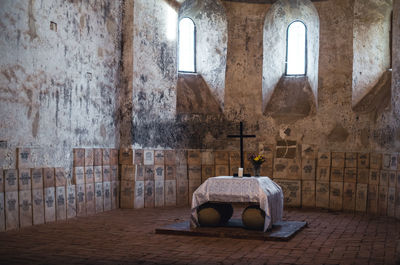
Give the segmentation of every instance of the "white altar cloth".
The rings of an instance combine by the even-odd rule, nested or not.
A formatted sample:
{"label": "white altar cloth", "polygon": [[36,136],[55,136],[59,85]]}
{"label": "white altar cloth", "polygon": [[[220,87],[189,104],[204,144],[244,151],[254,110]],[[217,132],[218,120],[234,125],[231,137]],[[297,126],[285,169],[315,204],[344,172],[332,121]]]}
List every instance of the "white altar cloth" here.
{"label": "white altar cloth", "polygon": [[221,176],[208,179],[193,193],[191,211],[191,227],[199,227],[197,212],[197,207],[207,202],[228,202],[233,203],[237,202],[248,203],[255,203],[259,204],[261,209],[265,211],[265,215],[264,232],[273,225],[272,224],[282,220],[283,208],[283,193],[281,187],[274,182],[268,177],[243,177],[243,178],[227,176]]}

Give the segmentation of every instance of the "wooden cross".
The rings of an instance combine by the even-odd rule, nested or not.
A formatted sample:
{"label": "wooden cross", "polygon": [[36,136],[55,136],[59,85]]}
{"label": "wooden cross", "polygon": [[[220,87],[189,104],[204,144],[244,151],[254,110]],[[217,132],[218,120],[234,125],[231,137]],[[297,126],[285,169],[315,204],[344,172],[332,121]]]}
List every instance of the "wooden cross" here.
{"label": "wooden cross", "polygon": [[254,138],[257,136],[255,135],[244,135],[243,132],[243,122],[240,122],[240,134],[238,135],[229,135],[226,137],[233,138],[240,138],[240,152],[241,164],[241,168],[244,168],[244,164],[243,149],[243,138]]}

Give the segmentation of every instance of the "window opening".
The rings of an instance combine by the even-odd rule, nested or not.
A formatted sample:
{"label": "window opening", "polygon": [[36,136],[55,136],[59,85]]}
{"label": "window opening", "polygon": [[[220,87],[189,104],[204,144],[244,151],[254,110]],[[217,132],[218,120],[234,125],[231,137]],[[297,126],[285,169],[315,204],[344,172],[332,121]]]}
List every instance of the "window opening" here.
{"label": "window opening", "polygon": [[300,21],[294,21],[288,26],[287,33],[286,68],[286,75],[306,75],[307,61],[306,59],[307,55],[307,31],[306,27],[304,23]]}
{"label": "window opening", "polygon": [[195,61],[196,54],[195,49],[196,32],[195,25],[192,19],[188,18],[182,18],[179,23],[179,32],[178,55],[178,71],[183,72],[196,72]]}

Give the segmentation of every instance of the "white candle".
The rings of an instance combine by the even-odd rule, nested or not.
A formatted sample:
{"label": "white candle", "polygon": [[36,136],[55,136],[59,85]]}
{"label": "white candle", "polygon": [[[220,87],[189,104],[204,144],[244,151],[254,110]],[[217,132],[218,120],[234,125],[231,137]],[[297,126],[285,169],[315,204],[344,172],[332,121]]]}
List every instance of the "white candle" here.
{"label": "white candle", "polygon": [[238,171],[238,177],[243,177],[243,168],[239,168]]}

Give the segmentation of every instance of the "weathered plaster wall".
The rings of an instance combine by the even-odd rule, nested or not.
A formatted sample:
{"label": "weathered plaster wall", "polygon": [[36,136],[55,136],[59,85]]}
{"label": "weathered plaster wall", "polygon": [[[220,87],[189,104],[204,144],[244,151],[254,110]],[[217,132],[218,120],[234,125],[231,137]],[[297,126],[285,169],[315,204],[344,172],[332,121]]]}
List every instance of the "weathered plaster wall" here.
{"label": "weathered plaster wall", "polygon": [[381,114],[377,121],[377,125],[373,132],[373,140],[378,139],[381,144],[384,144],[392,150],[400,151],[400,1],[396,0],[393,3],[393,21],[392,66],[393,72],[392,70],[391,106],[387,107],[386,111]]}
{"label": "weathered plaster wall", "polygon": [[[355,115],[351,112],[351,86],[352,64],[352,39],[353,1],[343,0],[341,1],[330,1],[318,3],[314,3],[318,11],[320,19],[320,48],[319,71],[318,111],[315,121],[309,124],[313,134],[308,136],[306,141],[311,142],[314,138],[321,147],[327,149],[343,150],[347,149],[352,150],[362,149],[367,146],[360,147],[360,131],[356,131],[364,124],[357,123]],[[363,143],[368,146],[369,143]]]}
{"label": "weathered plaster wall", "polygon": [[[246,141],[246,148],[254,150],[258,142],[273,143],[282,138],[319,145],[320,149],[347,151],[400,151],[400,75],[399,2],[394,0],[392,104],[380,103],[381,98],[388,99],[387,86],[382,86],[382,97],[371,98],[374,109],[356,113],[352,108],[353,78],[355,0],[330,0],[313,2],[320,19],[318,94],[318,110],[311,105],[295,106],[303,115],[294,120],[263,114],[262,104],[263,70],[263,27],[270,4],[251,4],[222,1],[227,20],[227,48],[223,112],[213,103],[213,109],[201,104],[202,113],[177,114],[177,93],[176,42],[178,14],[182,1],[164,0],[97,1],[96,3],[80,1],[31,1],[0,1],[0,55],[2,59],[0,63],[0,160],[4,168],[15,167],[15,147],[33,147],[37,158],[32,166],[71,166],[71,147],[116,147],[120,145],[133,145],[138,147],[234,149],[238,147],[236,140],[227,139],[225,135],[236,132],[237,121],[244,121],[247,132],[256,134],[258,138]],[[210,34],[217,39],[219,44],[224,43],[224,34],[218,37],[214,31]],[[297,96],[286,91],[287,103]],[[50,21],[57,23],[57,31],[50,29]],[[221,69],[216,59],[211,61],[212,66]],[[198,101],[206,101],[210,95],[204,94]],[[120,71],[121,51],[123,71]]]}
{"label": "weathered plaster wall", "polygon": [[118,114],[120,126],[120,145],[125,147],[131,145],[133,141],[133,91],[133,45],[134,41],[133,37],[134,31],[134,0],[125,0],[124,5],[122,19],[122,32],[121,41],[122,67],[120,81],[119,106]]}
{"label": "weathered plaster wall", "polygon": [[353,30],[354,38],[353,47],[354,51],[353,58],[353,95],[352,97],[353,105],[355,105],[369,92],[370,92],[386,70],[390,67],[390,33],[392,5],[392,0],[355,0],[354,7],[354,17]]}
{"label": "weathered plaster wall", "polygon": [[219,0],[187,0],[182,5],[179,12],[179,18],[188,17],[192,19],[196,26],[196,61],[197,73],[202,75],[215,99],[219,102],[221,108],[224,109],[224,96],[226,64],[227,46],[228,37],[226,16],[224,7]]}
{"label": "weathered plaster wall", "polygon": [[393,35],[392,44],[393,48],[392,53],[392,104],[394,110],[394,114],[396,117],[400,117],[400,1],[394,0],[393,3]]}
{"label": "weathered plaster wall", "polygon": [[38,155],[34,166],[70,166],[72,147],[82,146],[99,147],[118,147],[118,125],[116,117],[116,93],[118,93],[119,77],[121,10],[121,1],[94,1],[33,0],[25,1],[5,0],[0,2],[0,138],[3,142],[0,151],[1,155],[0,160],[4,168],[15,167],[15,147],[33,147]]}
{"label": "weathered plaster wall", "polygon": [[317,11],[311,1],[307,0],[298,1],[280,0],[271,6],[266,15],[264,27],[263,54],[264,54],[263,65],[263,110],[266,107],[274,90],[280,79],[285,73],[286,50],[287,36],[287,28],[293,21],[298,20],[302,21],[307,26],[307,76],[311,86],[314,96],[315,102],[317,102],[318,94],[318,69],[319,47],[319,19]]}
{"label": "weathered plaster wall", "polygon": [[[167,0],[163,1],[155,0],[150,1],[140,0],[134,0],[133,27],[133,61],[132,66],[133,90],[132,103],[133,109],[132,113],[133,117],[130,132],[131,137],[123,136],[131,145],[139,147],[172,148],[184,148],[189,146],[195,148],[203,148],[210,144],[217,148],[223,148],[226,144],[225,138],[220,140],[226,131],[225,126],[230,126],[220,113],[210,115],[202,113],[181,114],[177,113],[177,83],[178,79],[177,66],[177,30],[178,14],[182,1]],[[217,21],[221,18],[214,18],[211,14],[211,20]],[[220,44],[224,37],[218,40]],[[212,62],[218,61],[213,57]],[[214,72],[212,76],[219,76]],[[218,84],[209,80],[211,84]],[[126,115],[126,112],[122,111],[122,115]],[[220,47],[222,52],[224,47]],[[210,54],[205,51],[205,55]],[[215,51],[210,52],[215,55]],[[204,16],[200,15],[198,19]],[[200,42],[204,44],[205,40]],[[214,43],[211,47],[215,47]]]}
{"label": "weathered plaster wall", "polygon": [[270,5],[224,2],[225,9],[227,10],[228,24],[228,52],[226,78],[225,99],[225,114],[233,118],[241,119],[248,115],[257,116],[262,113],[262,93],[263,33],[263,24],[266,13]]}
{"label": "weathered plaster wall", "polygon": [[[227,66],[225,84],[225,105],[223,113],[191,114],[174,115],[172,110],[166,111],[153,101],[153,97],[147,97],[147,93],[160,93],[161,87],[169,87],[165,91],[175,91],[176,69],[172,79],[153,74],[158,72],[157,66],[151,69],[147,65],[152,65],[143,58],[142,65],[133,70],[135,75],[152,72],[156,89],[146,85],[134,85],[134,93],[138,87],[146,93],[146,97],[142,96],[142,101],[134,102],[138,109],[134,114],[134,144],[142,147],[203,148],[226,149],[237,148],[237,143],[226,138],[227,134],[234,132],[238,121],[243,120],[248,131],[257,134],[257,139],[246,141],[246,149],[253,149],[257,142],[274,143],[281,138],[295,140],[299,143],[312,143],[318,145],[322,150],[367,151],[400,150],[400,137],[398,107],[382,107],[384,103],[378,102],[381,97],[376,97],[374,109],[360,113],[352,110],[353,57],[353,26],[355,14],[355,2],[351,0],[312,1],[319,16],[318,102],[318,110],[304,100],[307,105],[293,106],[297,109],[301,109],[301,115],[295,119],[281,118],[267,114],[263,115],[262,103],[263,71],[263,29],[266,15],[271,7],[271,4],[251,4],[223,1],[228,23]],[[393,63],[392,98],[398,98],[398,64],[398,59],[394,58]],[[160,18],[154,25],[142,24],[134,25],[142,32],[155,31],[157,36],[162,36],[158,23],[163,23]],[[160,8],[161,2],[157,5],[143,5],[145,16],[156,13],[155,8]],[[174,99],[161,100],[174,111]],[[393,46],[395,55],[400,46],[395,36]],[[147,57],[157,61],[159,48],[155,52],[153,58],[150,50]],[[176,56],[171,54],[170,67],[176,67]],[[287,103],[294,100],[296,94],[287,93]],[[398,20],[399,4],[394,9],[394,18]],[[149,46],[161,47],[158,42]],[[142,43],[141,36],[134,43]],[[382,95],[387,95],[384,85]],[[177,47],[171,44],[172,51]],[[144,52],[137,48],[139,54]],[[151,48],[143,46],[144,50]]]}
{"label": "weathered plaster wall", "polygon": [[190,74],[185,72],[184,74],[178,74],[177,95],[177,112],[184,114],[213,114],[222,113],[222,110],[220,104],[215,97],[211,92],[207,84],[202,75],[195,73]]}
{"label": "weathered plaster wall", "polygon": [[274,120],[279,120],[281,124],[283,121],[292,122],[299,119],[302,119],[308,116],[316,113],[316,108],[313,93],[307,77],[303,76],[282,77],[276,86],[269,102],[265,110],[265,114],[274,118]]}
{"label": "weathered plaster wall", "polygon": [[[133,144],[146,144],[156,145],[160,143],[158,139],[165,137],[162,133],[169,133],[169,124],[175,120],[176,110],[177,57],[177,27],[178,11],[175,5],[163,0],[136,0],[134,5],[133,44],[133,69],[132,73],[133,77],[133,114],[134,112],[132,134]],[[168,140],[167,136],[164,140]]]}

